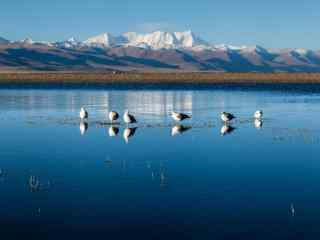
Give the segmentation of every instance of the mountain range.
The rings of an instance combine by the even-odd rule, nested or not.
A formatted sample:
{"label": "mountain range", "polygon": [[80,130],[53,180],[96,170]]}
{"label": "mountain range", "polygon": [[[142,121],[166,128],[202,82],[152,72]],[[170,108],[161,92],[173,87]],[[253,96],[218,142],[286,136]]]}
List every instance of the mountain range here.
{"label": "mountain range", "polygon": [[304,49],[284,49],[272,50],[257,46],[235,46],[223,44],[218,45],[210,43],[195,35],[192,31],[178,32],[164,32],[158,31],[145,34],[130,32],[115,36],[109,33],[104,33],[90,38],[84,41],[80,41],[74,38],[63,41],[52,42],[36,41],[29,38],[19,41],[10,41],[0,36],[0,70],[51,70],[55,71],[62,70],[82,70],[86,71],[95,70],[144,71],[201,71],[224,72],[320,72],[320,51]]}

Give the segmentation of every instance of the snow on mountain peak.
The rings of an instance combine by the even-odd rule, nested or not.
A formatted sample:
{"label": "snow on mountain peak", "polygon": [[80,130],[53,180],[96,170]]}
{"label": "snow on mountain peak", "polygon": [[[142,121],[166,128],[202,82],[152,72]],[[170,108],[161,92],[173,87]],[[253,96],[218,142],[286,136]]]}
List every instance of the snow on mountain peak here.
{"label": "snow on mountain peak", "polygon": [[310,51],[305,49],[299,48],[298,49],[294,49],[293,52],[298,53],[300,55],[305,55]]}
{"label": "snow on mountain peak", "polygon": [[138,46],[145,45],[149,47],[154,49],[169,48],[174,48],[177,44],[177,40],[173,33],[157,31],[156,32],[145,34],[141,34],[133,32],[131,32],[123,34],[123,36],[127,38],[127,44],[133,46]]}
{"label": "snow on mountain peak", "polygon": [[180,43],[181,46],[186,48],[190,48],[201,45],[208,45],[208,43],[198,37],[190,30],[183,32],[175,32],[174,34],[177,39]]}
{"label": "snow on mountain peak", "polygon": [[243,50],[247,48],[247,46],[237,46],[224,44],[220,44],[218,45],[214,45],[213,47],[218,50],[229,51],[238,51]]}
{"label": "snow on mountain peak", "polygon": [[82,46],[82,42],[78,41],[75,37],[72,37],[67,40],[60,42],[50,43],[50,45],[51,45],[63,48],[74,48],[80,46]]}
{"label": "snow on mountain peak", "polygon": [[21,41],[23,44],[27,44],[31,45],[35,42],[30,38],[28,37]]}
{"label": "snow on mountain peak", "polygon": [[104,33],[90,38],[85,41],[84,42],[85,45],[96,46],[109,47],[115,44],[116,43],[116,39],[109,33]]}
{"label": "snow on mountain peak", "polygon": [[[275,52],[257,45],[251,46],[238,46],[223,44],[218,45],[210,44],[200,38],[190,30],[178,32],[157,31],[149,33],[126,32],[118,36],[114,36],[107,32],[90,38],[82,42],[73,37],[72,37],[65,41],[48,43],[44,42],[34,42],[32,39],[28,38],[22,41],[18,41],[17,43],[28,44],[39,44],[64,48],[72,48],[91,47],[108,48],[117,46],[130,47],[130,46],[134,47],[157,50],[164,49],[176,49],[196,51],[198,52],[205,51],[214,51],[237,52],[244,55],[253,55],[257,54],[259,55],[274,54]],[[304,49],[292,49],[288,50],[290,54],[295,55],[305,56],[311,51]],[[0,44],[10,43],[6,39],[0,37]]]}
{"label": "snow on mountain peak", "polygon": [[68,39],[67,42],[72,43],[78,43],[79,41],[74,37],[72,37]]}
{"label": "snow on mountain peak", "polygon": [[167,32],[157,31],[150,33],[142,34],[134,32],[130,32],[124,33],[120,36],[114,37],[107,33],[103,34],[90,38],[84,42],[84,44],[93,46],[97,45],[111,47],[109,46],[119,45],[132,46],[148,48],[155,49],[155,50],[160,49],[191,48],[200,45],[207,45],[207,43],[199,38],[193,33],[189,30],[184,32],[173,32],[175,33]]}

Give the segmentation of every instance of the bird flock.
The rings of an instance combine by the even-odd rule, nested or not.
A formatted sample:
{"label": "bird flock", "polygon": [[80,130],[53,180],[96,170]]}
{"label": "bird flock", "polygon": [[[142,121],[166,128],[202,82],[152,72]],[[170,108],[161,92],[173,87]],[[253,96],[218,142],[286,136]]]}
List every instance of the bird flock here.
{"label": "bird flock", "polygon": [[[129,110],[125,110],[122,118],[124,122],[127,126],[123,133],[123,136],[126,142],[128,143],[130,137],[131,137],[135,134],[137,127],[131,127],[131,125],[137,123],[135,116],[129,113]],[[237,117],[231,113],[227,112],[221,112],[220,117],[223,123],[224,123],[220,131],[222,136],[229,134],[236,129],[230,124]],[[79,115],[81,121],[80,124],[80,133],[83,135],[88,128],[88,124],[86,121],[89,117],[88,111],[83,107],[81,107]],[[173,111],[172,110],[171,115],[172,119],[176,122],[181,122],[187,119],[191,119],[193,117],[187,114]],[[254,120],[254,124],[257,129],[260,129],[262,126],[263,110],[257,110],[253,115]],[[180,134],[186,131],[192,127],[187,127],[180,124],[173,127],[171,132],[172,136]],[[110,111],[107,115],[112,125],[118,120],[120,116],[118,112],[114,111]],[[119,128],[111,125],[108,131],[110,137],[113,137],[117,136],[119,132]]]}

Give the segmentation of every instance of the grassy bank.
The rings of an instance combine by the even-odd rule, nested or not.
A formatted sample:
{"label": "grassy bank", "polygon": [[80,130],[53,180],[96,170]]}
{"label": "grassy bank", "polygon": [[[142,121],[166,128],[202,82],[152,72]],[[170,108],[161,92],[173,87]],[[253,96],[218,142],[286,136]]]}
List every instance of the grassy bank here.
{"label": "grassy bank", "polygon": [[268,84],[281,83],[307,84],[320,83],[320,73],[109,73],[69,72],[0,72],[0,83],[103,83],[110,84],[114,83],[123,84],[129,83],[134,84],[144,83],[149,84],[159,84],[157,83],[174,84],[184,83],[193,84],[230,84],[234,83],[241,84],[255,84],[264,83]]}

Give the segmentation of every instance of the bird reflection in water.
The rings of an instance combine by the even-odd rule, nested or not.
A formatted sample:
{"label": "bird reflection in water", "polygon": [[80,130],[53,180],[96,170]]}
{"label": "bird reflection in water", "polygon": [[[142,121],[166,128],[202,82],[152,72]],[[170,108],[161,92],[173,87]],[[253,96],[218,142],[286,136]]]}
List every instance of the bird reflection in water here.
{"label": "bird reflection in water", "polygon": [[262,129],[263,123],[264,122],[260,119],[256,119],[255,118],[254,123],[255,128],[259,130],[260,129]]}
{"label": "bird reflection in water", "polygon": [[41,215],[41,208],[38,208],[36,212],[36,215],[39,216]]}
{"label": "bird reflection in water", "polygon": [[133,127],[135,128],[126,128],[123,133],[123,137],[126,143],[129,143],[129,138],[133,137],[135,135],[137,128],[138,127]]}
{"label": "bird reflection in water", "polygon": [[36,192],[40,190],[40,182],[36,177],[31,175],[29,178],[29,179],[28,183],[30,192]]}
{"label": "bird reflection in water", "polygon": [[117,127],[111,126],[108,131],[110,137],[114,137],[117,136],[119,132],[119,128]]}
{"label": "bird reflection in water", "polygon": [[193,127],[180,125],[175,125],[171,130],[171,135],[174,136],[179,135],[191,129]]}
{"label": "bird reflection in water", "polygon": [[160,187],[166,187],[167,185],[167,178],[164,171],[162,169],[160,172]]}
{"label": "bird reflection in water", "polygon": [[81,121],[80,124],[79,128],[80,130],[80,134],[83,135],[87,132],[88,128],[88,123],[83,121]]}
{"label": "bird reflection in water", "polygon": [[296,216],[295,215],[295,209],[293,204],[291,204],[290,207],[290,209],[292,217]]}
{"label": "bird reflection in water", "polygon": [[235,129],[235,128],[227,124],[223,125],[220,131],[222,137],[223,136],[224,136],[232,133]]}
{"label": "bird reflection in water", "polygon": [[159,171],[160,177],[159,175],[160,179],[160,187],[166,187],[168,184],[166,172],[166,169],[164,165],[164,162],[160,162],[160,167]]}

